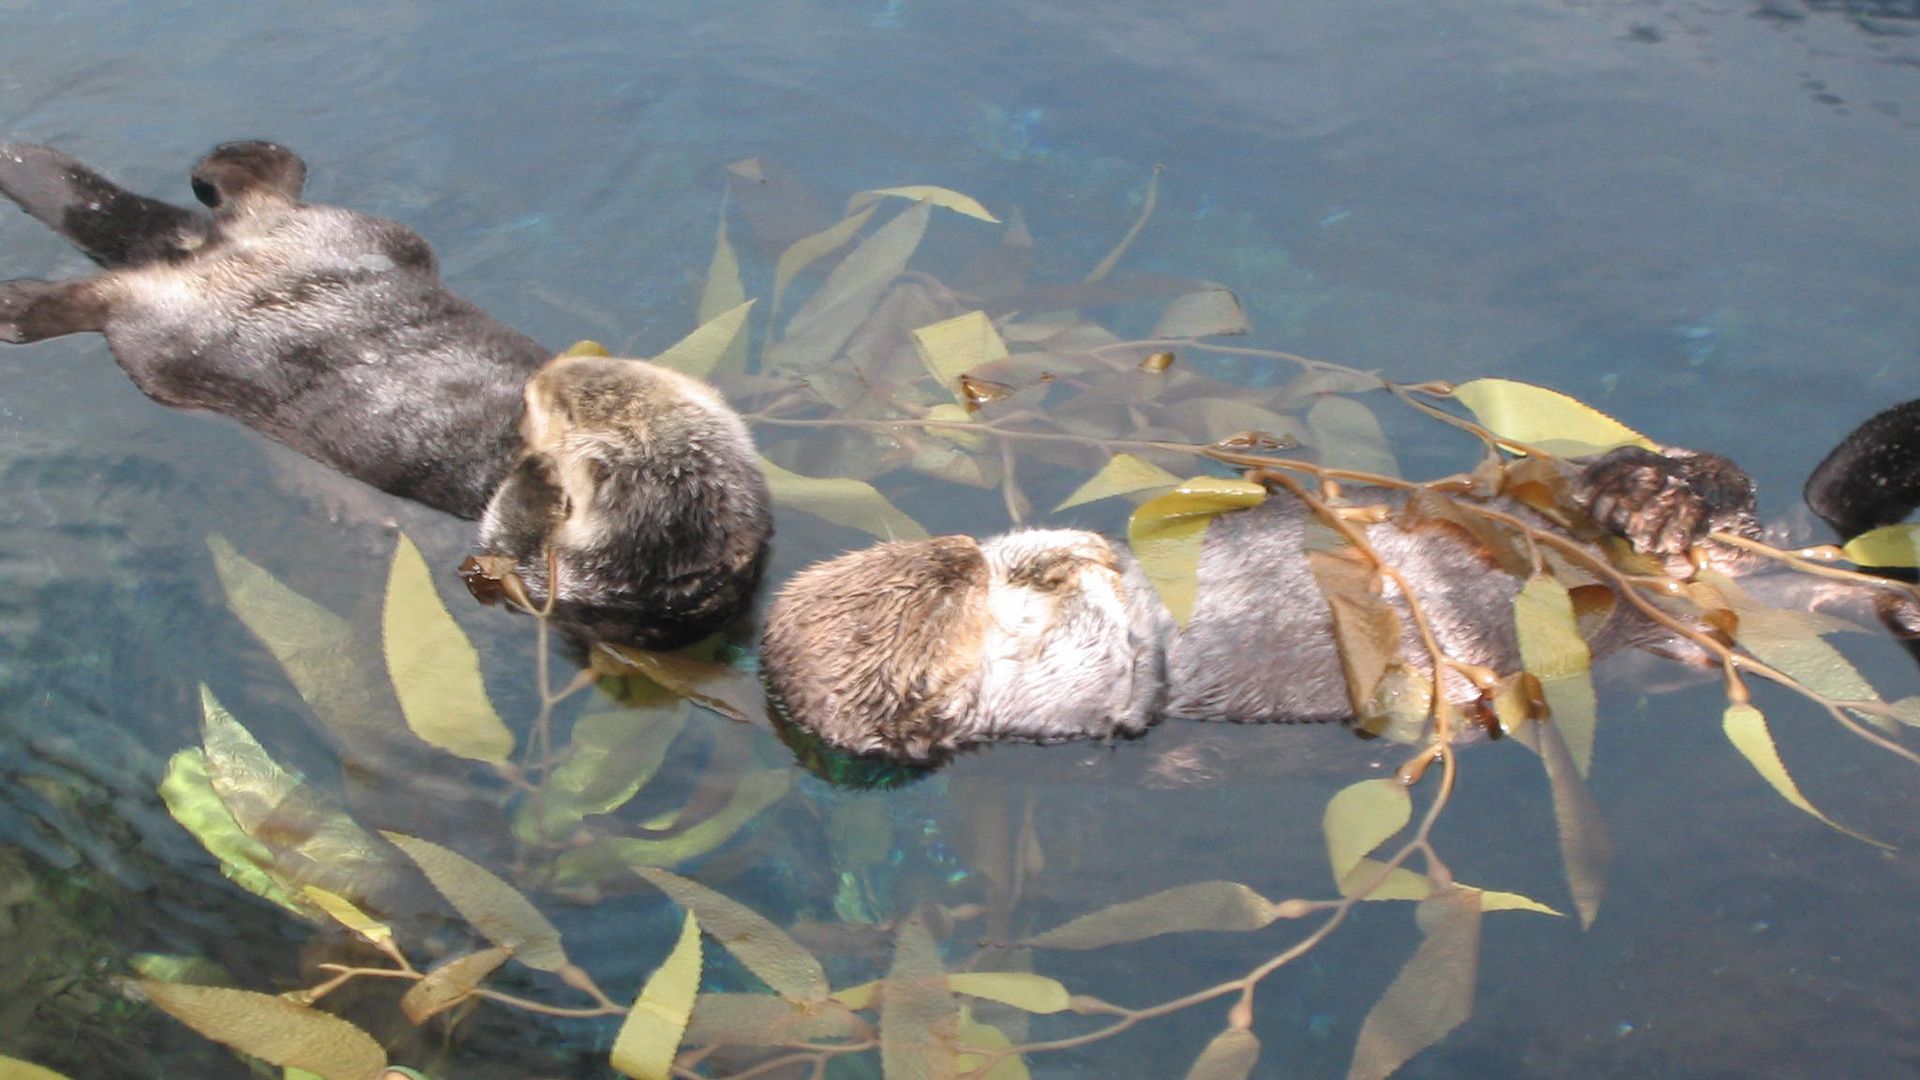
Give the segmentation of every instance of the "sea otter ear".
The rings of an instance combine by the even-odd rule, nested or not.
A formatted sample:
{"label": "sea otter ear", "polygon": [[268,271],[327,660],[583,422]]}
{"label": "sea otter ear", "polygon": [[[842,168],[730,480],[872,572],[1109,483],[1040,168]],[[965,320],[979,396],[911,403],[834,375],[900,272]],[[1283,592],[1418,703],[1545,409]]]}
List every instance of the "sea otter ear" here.
{"label": "sea otter ear", "polygon": [[259,141],[240,141],[218,145],[196,165],[191,174],[192,191],[201,203],[216,210],[228,209],[235,200],[265,195],[290,202],[297,201],[303,191],[306,174],[305,163],[291,151],[274,143]]}

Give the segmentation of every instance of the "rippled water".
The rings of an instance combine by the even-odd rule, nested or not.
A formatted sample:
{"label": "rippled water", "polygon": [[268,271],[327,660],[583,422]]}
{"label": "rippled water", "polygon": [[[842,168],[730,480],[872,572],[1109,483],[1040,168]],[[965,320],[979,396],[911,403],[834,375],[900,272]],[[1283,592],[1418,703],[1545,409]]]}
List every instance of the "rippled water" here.
{"label": "rippled water", "polygon": [[[1911,4],[1801,0],[1344,3],[822,3],[151,5],[0,0],[0,133],[58,146],[139,190],[185,200],[185,169],[211,143],[249,135],[285,141],[311,164],[310,197],[405,220],[435,244],[452,287],[548,344],[592,337],[629,351],[655,352],[690,329],[729,163],[755,155],[806,181],[828,215],[848,191],[935,182],[1023,212],[1036,238],[1038,279],[1078,280],[1135,217],[1151,167],[1164,164],[1157,213],[1127,259],[1132,271],[1216,279],[1240,292],[1262,344],[1413,379],[1502,375],[1560,386],[1663,440],[1730,453],[1755,473],[1769,517],[1795,516],[1799,479],[1849,427],[1879,407],[1919,395],[1920,13]],[[0,354],[0,1050],[85,1076],[245,1076],[232,1057],[122,998],[114,982],[134,952],[201,954],[259,991],[299,986],[309,929],[229,886],[153,794],[169,754],[198,742],[197,683],[208,682],[272,749],[374,825],[405,828],[483,857],[512,847],[478,780],[470,803],[431,795],[474,779],[440,758],[350,768],[224,603],[203,539],[217,530],[293,586],[374,634],[389,537],[368,518],[400,515],[439,566],[459,552],[462,530],[374,497],[342,510],[235,424],[146,402],[90,336]],[[1715,688],[1665,689],[1659,669],[1627,666],[1611,679],[1593,787],[1621,849],[1604,911],[1591,931],[1535,915],[1488,916],[1474,1019],[1403,1071],[1406,1076],[1868,1076],[1914,1070],[1918,863],[1847,840],[1783,805],[1724,744]],[[1118,748],[1013,748],[966,758],[939,780],[855,796],[803,777],[767,821],[693,870],[779,920],[889,919],[975,894],[1031,794],[1042,861],[1024,887],[1033,928],[1168,885],[1231,877],[1274,897],[1325,893],[1319,814],[1328,794],[1390,758],[1326,729],[1185,729]],[[1262,985],[1255,1011],[1265,1076],[1342,1075],[1362,1017],[1417,939],[1404,905],[1362,909],[1329,944]],[[1547,794],[1530,757],[1477,750],[1440,837],[1462,878],[1562,902]],[[1836,818],[1909,849],[1920,841],[1910,772],[1785,704],[1776,727],[1802,786]],[[1196,934],[1126,951],[1043,955],[1039,968],[1079,990],[1138,1005],[1232,977],[1288,939]],[[608,1028],[487,1009],[465,1022],[448,1059],[418,1035],[396,1052],[445,1076],[603,1075]],[[615,996],[630,995],[670,942],[675,915],[649,892],[593,906],[541,898]],[[1222,1023],[1212,1004],[1076,1051],[1035,1058],[1035,1076],[1178,1076]],[[532,712],[528,621],[460,607],[516,724]],[[80,258],[10,207],[0,215],[0,276],[77,274]],[[774,577],[863,538],[789,516],[781,519]],[[768,736],[699,718],[703,750],[775,765],[785,752]],[[977,507],[927,508],[929,524],[997,530],[1003,513],[992,495]],[[1869,649],[1869,673],[1891,698],[1916,677],[1902,657]],[[348,1010],[368,1024],[391,1022],[391,1001],[369,992]],[[837,836],[866,836],[850,886]]]}

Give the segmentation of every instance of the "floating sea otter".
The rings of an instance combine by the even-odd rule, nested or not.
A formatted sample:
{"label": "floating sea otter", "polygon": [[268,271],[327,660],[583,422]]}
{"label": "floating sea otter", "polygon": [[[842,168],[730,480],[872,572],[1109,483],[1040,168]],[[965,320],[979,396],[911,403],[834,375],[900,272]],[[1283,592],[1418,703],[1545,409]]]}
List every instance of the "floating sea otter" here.
{"label": "floating sea otter", "polygon": [[38,145],[0,144],[0,190],[106,269],[94,276],[62,282],[0,281],[0,339],[19,344],[77,332],[100,332],[137,387],[162,404],[222,412],[322,463],[391,493],[482,523],[476,552],[481,579],[516,571],[535,606],[547,600],[549,540],[560,583],[555,615],[600,635],[658,647],[680,644],[718,628],[742,610],[757,581],[770,524],[767,492],[743,424],[707,386],[642,361],[560,358],[444,288],[427,242],[401,224],[352,211],[300,202],[306,167],[295,153],[266,141],[217,146],[192,171],[192,189],[211,214],[128,193],[64,154]]}
{"label": "floating sea otter", "polygon": [[[775,704],[788,721],[842,751],[912,762],[936,762],[967,744],[1135,735],[1163,717],[1252,722],[1319,721],[1350,718],[1354,711],[1327,600],[1309,568],[1307,530],[1315,512],[1278,491],[1259,506],[1215,517],[1204,539],[1192,620],[1180,631],[1131,554],[1097,534],[1073,530],[1023,530],[979,542],[960,536],[879,545],[810,567],[783,587],[766,620],[763,667]],[[1690,552],[1734,574],[1754,568],[1742,551],[1704,540],[1714,530],[1756,536],[1752,482],[1726,458],[1677,449],[1660,454],[1630,446],[1602,456],[1569,478],[1570,499],[1601,533],[1623,536],[1641,553],[1683,563]],[[1503,674],[1521,667],[1512,610],[1522,582],[1500,567],[1485,544],[1449,522],[1430,520],[1412,526],[1390,521],[1366,527],[1368,542],[1416,589],[1437,643],[1450,658]],[[1920,496],[1920,417],[1909,407],[1864,425],[1815,475],[1808,500],[1848,535],[1901,518]],[[1637,645],[1684,656],[1688,646],[1622,602],[1589,643],[1595,655]],[[1872,586],[1814,582],[1822,600],[1872,604],[1903,635],[1917,632],[1911,604]],[[1405,493],[1357,487],[1345,491],[1347,504],[1400,506]],[[1464,705],[1481,690],[1451,670],[1441,682],[1448,697]],[[1494,499],[1503,511],[1556,529],[1518,501]],[[1405,653],[1417,667],[1428,661],[1405,618]],[[1781,574],[1790,586],[1809,585],[1803,575]]]}

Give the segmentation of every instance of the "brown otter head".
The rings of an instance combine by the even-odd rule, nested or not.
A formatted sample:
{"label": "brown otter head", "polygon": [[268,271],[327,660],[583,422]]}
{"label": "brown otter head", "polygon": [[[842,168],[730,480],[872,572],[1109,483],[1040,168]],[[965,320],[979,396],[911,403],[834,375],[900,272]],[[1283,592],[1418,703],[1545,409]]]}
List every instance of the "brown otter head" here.
{"label": "brown otter head", "polygon": [[248,140],[224,143],[211,150],[193,169],[191,175],[192,190],[199,201],[216,212],[229,213],[249,200],[263,197],[288,203],[297,202],[304,188],[306,166],[300,157],[282,146],[269,142]]}
{"label": "brown otter head", "polygon": [[1139,733],[1155,719],[1164,694],[1163,646],[1172,626],[1165,610],[1133,561],[1094,533],[1030,529],[979,542],[960,536],[879,545],[808,568],[783,587],[767,617],[762,654],[765,677],[789,720],[841,749],[912,761],[936,760],[969,743],[1005,740],[1043,742]]}

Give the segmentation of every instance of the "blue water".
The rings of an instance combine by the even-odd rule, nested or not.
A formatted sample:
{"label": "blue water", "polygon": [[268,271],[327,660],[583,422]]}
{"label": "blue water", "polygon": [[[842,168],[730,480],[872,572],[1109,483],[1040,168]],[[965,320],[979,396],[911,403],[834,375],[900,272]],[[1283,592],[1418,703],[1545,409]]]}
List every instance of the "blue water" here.
{"label": "blue water", "polygon": [[[1044,281],[1084,277],[1137,214],[1152,167],[1162,164],[1158,210],[1125,262],[1128,271],[1223,281],[1246,301],[1258,343],[1413,380],[1501,375],[1559,386],[1663,440],[1731,454],[1756,475],[1768,517],[1793,518],[1803,475],[1860,418],[1920,393],[1920,214],[1920,13],[1912,4],[1786,0],[1302,2],[650,3],[125,4],[0,0],[0,134],[55,145],[143,192],[185,200],[185,170],[211,143],[246,136],[284,141],[310,162],[310,197],[404,220],[434,243],[453,288],[555,348],[584,336],[647,354],[690,330],[730,162],[758,156],[814,193],[783,221],[832,221],[850,191],[905,183],[939,183],[1024,214]],[[146,402],[91,337],[0,354],[0,851],[31,885],[0,894],[0,1030],[0,1048],[87,1076],[245,1075],[195,1035],[124,1002],[112,980],[136,951],[204,954],[264,992],[299,986],[306,927],[228,886],[152,795],[168,754],[197,742],[197,682],[211,681],[276,754],[340,797],[367,803],[475,856],[509,846],[479,809],[396,799],[416,761],[343,779],[337,753],[223,602],[202,539],[214,530],[363,628],[377,627],[383,535],[330,514],[237,426]],[[1596,926],[1510,913],[1488,916],[1474,1017],[1403,1076],[1779,1076],[1895,1074],[1913,1070],[1917,863],[1849,841],[1785,805],[1724,745],[1714,687],[1666,691],[1638,668],[1610,685],[1593,786],[1622,852]],[[1219,729],[1119,749],[1018,749],[967,758],[944,778],[881,797],[894,845],[849,892],[818,838],[853,799],[806,778],[747,847],[701,875],[783,922],[853,916],[884,922],[979,891],[980,833],[1035,794],[1044,864],[1025,892],[1036,927],[1175,883],[1230,877],[1275,897],[1326,893],[1318,813],[1330,793],[1392,755],[1298,731]],[[1404,905],[1369,905],[1324,947],[1263,983],[1255,1013],[1265,1076],[1342,1076],[1362,1017],[1417,939]],[[1531,759],[1507,747],[1475,753],[1439,841],[1463,879],[1564,903],[1545,788]],[[1783,700],[1775,727],[1802,786],[1836,818],[1911,849],[1918,842],[1910,771]],[[1141,1005],[1231,977],[1292,939],[1277,931],[1038,958],[1038,969],[1107,999]],[[538,1023],[489,1005],[460,1029],[445,1060],[433,1034],[400,1041],[396,1055],[445,1076],[604,1075],[605,1027]],[[593,909],[542,896],[612,991],[629,996],[671,940],[673,914],[638,892]],[[1032,1063],[1037,1076],[1179,1076],[1222,1022],[1218,1003]],[[496,671],[503,712],[528,716],[527,620],[459,608]],[[0,277],[78,274],[79,256],[10,207],[0,215]],[[783,517],[775,577],[863,538]],[[1868,648],[1868,672],[1890,697],[1913,690],[1911,666]],[[1140,766],[1150,753],[1216,767],[1169,789]],[[733,223],[744,262],[770,263],[777,233]],[[1003,524],[992,493],[950,515],[985,532]],[[460,532],[413,516],[431,556],[457,552]],[[355,1018],[391,1022],[390,997],[352,1001]],[[781,750],[758,732],[745,752],[775,762]],[[951,255],[937,232],[924,257],[936,273]],[[1084,1029],[1044,1020],[1034,1037]],[[515,992],[565,995],[529,978]]]}

